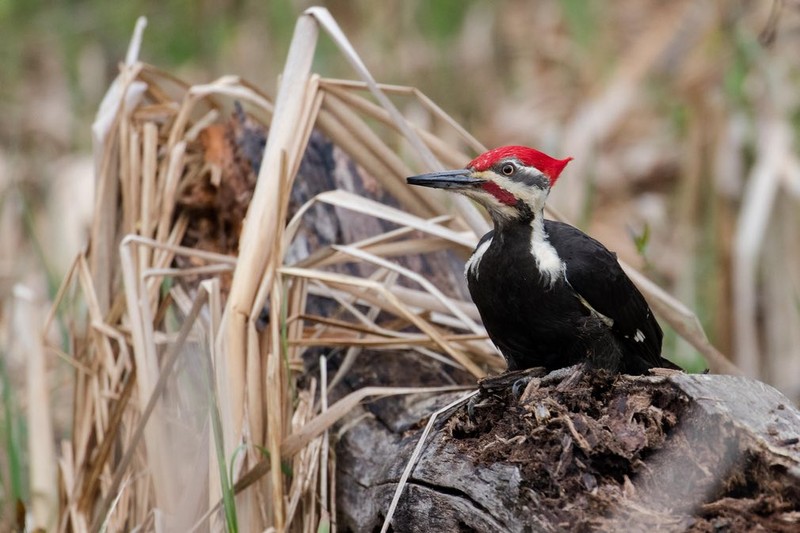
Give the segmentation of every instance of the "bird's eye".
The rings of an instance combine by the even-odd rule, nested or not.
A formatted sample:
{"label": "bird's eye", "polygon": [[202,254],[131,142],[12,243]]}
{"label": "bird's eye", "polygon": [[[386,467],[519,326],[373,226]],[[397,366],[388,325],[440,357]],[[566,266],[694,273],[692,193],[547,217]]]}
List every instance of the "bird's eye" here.
{"label": "bird's eye", "polygon": [[507,163],[502,166],[501,170],[504,175],[509,176],[510,176],[514,174],[516,169],[514,165],[510,163]]}

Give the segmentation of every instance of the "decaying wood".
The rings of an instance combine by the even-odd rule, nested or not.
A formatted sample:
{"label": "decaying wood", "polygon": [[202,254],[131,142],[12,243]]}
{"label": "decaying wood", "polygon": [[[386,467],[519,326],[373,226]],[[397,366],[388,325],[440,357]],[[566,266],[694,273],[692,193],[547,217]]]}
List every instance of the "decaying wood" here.
{"label": "decaying wood", "polygon": [[[519,398],[507,391],[495,391],[476,405],[472,420],[463,406],[437,426],[411,475],[391,523],[393,531],[505,531],[636,530],[655,528],[670,531],[750,530],[761,526],[768,530],[789,531],[800,526],[800,413],[777,390],[754,380],[731,376],[680,374],[644,377],[587,375],[569,391],[556,390],[561,378],[534,378]],[[408,397],[400,406],[396,399],[366,405],[341,425],[337,450],[339,530],[368,531],[380,528],[399,479],[418,438],[423,419],[458,395]],[[441,377],[441,372],[416,361],[407,354],[395,353],[383,373],[371,368],[369,377],[351,369],[350,386],[365,386],[375,380],[385,385],[410,374]],[[398,378],[392,371],[405,368]],[[446,380],[459,378],[448,373]]]}

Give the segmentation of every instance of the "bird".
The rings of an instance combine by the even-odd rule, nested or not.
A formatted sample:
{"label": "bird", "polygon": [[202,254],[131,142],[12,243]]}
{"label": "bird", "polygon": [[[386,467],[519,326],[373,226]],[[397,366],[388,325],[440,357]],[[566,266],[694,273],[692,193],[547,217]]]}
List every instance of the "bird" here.
{"label": "bird", "polygon": [[661,356],[663,333],[644,297],[624,272],[615,254],[598,241],[569,224],[544,218],[544,208],[548,195],[571,158],[557,159],[527,146],[504,146],[482,153],[461,169],[441,171],[407,177],[407,184],[453,191],[470,198],[487,210],[494,228],[482,237],[465,266],[468,289],[490,338],[502,354],[510,371],[543,367],[549,371],[581,364],[615,373],[641,375],[653,368],[681,369]]}

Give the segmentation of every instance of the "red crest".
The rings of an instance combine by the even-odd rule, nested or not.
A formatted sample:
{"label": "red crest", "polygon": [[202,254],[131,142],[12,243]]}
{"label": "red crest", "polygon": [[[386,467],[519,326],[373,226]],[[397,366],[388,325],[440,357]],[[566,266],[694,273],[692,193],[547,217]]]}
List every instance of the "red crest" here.
{"label": "red crest", "polygon": [[511,157],[515,158],[524,165],[536,168],[549,178],[551,186],[554,185],[564,167],[573,159],[570,157],[562,160],[556,159],[535,149],[523,146],[504,146],[486,152],[477,157],[468,164],[467,167],[477,171],[483,171],[488,169],[500,160]]}

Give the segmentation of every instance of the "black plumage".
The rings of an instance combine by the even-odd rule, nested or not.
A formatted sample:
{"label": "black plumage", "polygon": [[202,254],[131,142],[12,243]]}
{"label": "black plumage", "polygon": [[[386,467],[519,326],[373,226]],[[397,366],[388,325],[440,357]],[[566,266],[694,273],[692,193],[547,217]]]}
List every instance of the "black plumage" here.
{"label": "black plumage", "polygon": [[560,222],[545,220],[544,227],[549,242],[565,265],[564,277],[556,278],[552,286],[539,270],[530,250],[532,227],[528,220],[521,219],[504,224],[500,230],[487,233],[481,240],[476,251],[491,238],[491,243],[479,259],[475,258],[466,273],[470,292],[490,336],[507,360],[509,370],[541,366],[551,370],[586,361],[594,366],[624,373],[641,374],[653,367],[678,368],[660,356],[663,333],[643,297],[623,271],[615,255],[600,243],[574,227]]}

